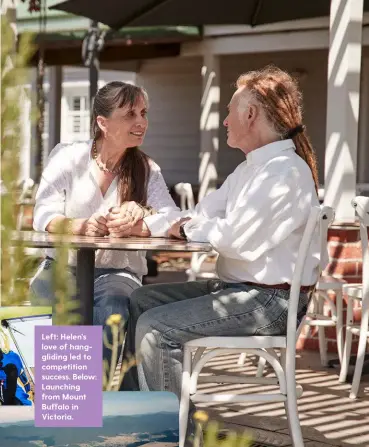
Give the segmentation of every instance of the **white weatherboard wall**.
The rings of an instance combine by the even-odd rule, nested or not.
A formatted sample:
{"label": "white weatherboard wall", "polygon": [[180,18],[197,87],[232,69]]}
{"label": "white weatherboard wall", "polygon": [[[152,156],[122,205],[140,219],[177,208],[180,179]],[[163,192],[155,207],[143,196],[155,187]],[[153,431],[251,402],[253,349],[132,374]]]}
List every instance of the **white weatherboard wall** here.
{"label": "white weatherboard wall", "polygon": [[[199,127],[201,92],[201,74],[202,58],[186,57],[174,59],[162,59],[144,62],[137,76],[137,84],[142,84],[148,91],[151,103],[149,115],[149,129],[144,145],[145,151],[153,157],[161,167],[169,186],[185,180],[198,185],[200,134]],[[300,77],[300,84],[304,97],[304,122],[318,157],[320,183],[324,184],[324,171],[326,136],[327,73],[328,55],[327,49],[220,56],[220,72],[221,86],[220,101],[218,173],[220,183],[234,170],[238,163],[243,161],[243,154],[238,150],[229,148],[226,143],[226,132],[222,123],[227,113],[227,105],[235,89],[234,84],[238,76],[245,71],[260,68],[272,63]],[[369,162],[367,164],[369,148],[369,126],[367,126],[369,110],[369,90],[365,80],[369,80],[369,47],[363,47],[363,64],[361,92],[361,110],[359,127],[358,158],[358,180],[362,183],[369,183]]]}
{"label": "white weatherboard wall", "polygon": [[161,168],[167,184],[171,186],[182,181],[198,184],[200,134],[199,125],[200,121],[201,77],[202,57],[192,58],[170,58],[147,61],[143,61],[135,84],[145,87],[150,98],[149,121],[149,128],[142,149],[158,163]]}
{"label": "white weatherboard wall", "polygon": [[[322,183],[324,179],[325,122],[326,116],[326,98],[327,90],[326,86],[327,72],[327,50],[311,50],[300,52],[288,52],[253,54],[222,56],[221,61],[221,88],[220,111],[221,121],[225,119],[227,105],[235,89],[234,85],[239,75],[247,71],[261,68],[269,64],[273,64],[292,73],[300,74],[300,85],[303,91],[305,111],[303,123],[307,126],[308,132],[318,156],[319,164],[319,175]],[[226,143],[226,131],[222,125],[220,132],[219,169],[219,178],[224,178],[233,170],[236,165],[244,159],[241,152],[228,147]]]}

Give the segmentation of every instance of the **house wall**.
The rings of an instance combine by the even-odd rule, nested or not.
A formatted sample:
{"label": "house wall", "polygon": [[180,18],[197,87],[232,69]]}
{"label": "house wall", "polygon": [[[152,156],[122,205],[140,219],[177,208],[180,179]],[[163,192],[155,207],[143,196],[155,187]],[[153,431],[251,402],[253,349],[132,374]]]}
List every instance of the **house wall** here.
{"label": "house wall", "polygon": [[[296,75],[300,72],[300,86],[303,92],[304,102],[304,117],[303,122],[306,126],[319,160],[319,173],[320,181],[324,182],[324,159],[325,137],[327,82],[327,51],[287,52],[239,55],[235,56],[222,56],[221,61],[221,104],[222,118],[224,119],[226,112],[226,107],[234,91],[233,84],[241,73],[263,67],[271,63]],[[243,159],[242,153],[228,148],[226,142],[226,130],[222,127],[220,134],[219,169],[219,175],[224,178],[234,169],[235,165]]]}
{"label": "house wall", "polygon": [[[143,85],[148,91],[151,103],[149,115],[150,127],[143,147],[160,165],[167,182],[171,185],[181,181],[187,181],[197,185],[199,161],[198,154],[200,142],[199,123],[201,88],[201,57],[162,59],[143,62],[137,77],[137,83]],[[302,51],[277,52],[269,53],[221,56],[220,65],[221,92],[220,103],[220,117],[221,125],[219,143],[218,171],[220,182],[225,179],[243,159],[243,154],[239,151],[228,147],[226,143],[226,131],[222,124],[226,114],[226,107],[234,91],[234,84],[239,74],[249,70],[256,69],[272,63],[299,76],[304,99],[304,122],[318,157],[319,175],[320,182],[324,184],[324,163],[327,91],[327,50],[308,50]],[[363,79],[362,86],[358,165],[358,182],[369,183],[369,155],[367,155],[369,143],[369,128],[366,124],[369,117],[369,48],[365,47],[363,53]]]}
{"label": "house wall", "polygon": [[137,77],[137,84],[143,86],[148,92],[150,100],[149,117],[149,127],[142,149],[160,165],[165,179],[169,186],[183,181],[198,184],[198,178],[200,133],[199,129],[201,90],[201,72],[202,60],[199,56],[192,58],[172,58],[143,61]]}

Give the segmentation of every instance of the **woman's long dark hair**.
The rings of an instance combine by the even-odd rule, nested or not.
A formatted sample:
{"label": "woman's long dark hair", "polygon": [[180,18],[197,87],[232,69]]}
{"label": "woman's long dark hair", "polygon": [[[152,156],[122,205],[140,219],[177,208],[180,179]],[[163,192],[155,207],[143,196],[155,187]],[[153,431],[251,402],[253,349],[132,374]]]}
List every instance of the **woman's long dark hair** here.
{"label": "woman's long dark hair", "polygon": [[[137,147],[133,147],[126,150],[121,160],[118,176],[118,188],[120,199],[120,203],[127,201],[134,201],[144,206],[147,204],[147,188],[150,169],[149,162],[150,158]],[[97,117],[102,116],[108,118],[116,108],[122,108],[128,106],[132,108],[142,96],[147,104],[148,102],[147,92],[143,88],[119,81],[114,81],[105,85],[98,91],[94,100],[92,120],[92,132],[95,140],[98,140],[102,134],[97,122]]]}

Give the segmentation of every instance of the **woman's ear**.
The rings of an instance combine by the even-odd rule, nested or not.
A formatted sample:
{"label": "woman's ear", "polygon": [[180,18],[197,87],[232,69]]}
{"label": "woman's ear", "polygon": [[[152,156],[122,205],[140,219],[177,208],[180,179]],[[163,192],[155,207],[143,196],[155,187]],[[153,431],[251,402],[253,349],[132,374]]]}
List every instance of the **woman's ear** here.
{"label": "woman's ear", "polygon": [[102,116],[97,116],[96,121],[98,126],[101,131],[102,135],[106,136],[107,132],[107,126],[106,119]]}

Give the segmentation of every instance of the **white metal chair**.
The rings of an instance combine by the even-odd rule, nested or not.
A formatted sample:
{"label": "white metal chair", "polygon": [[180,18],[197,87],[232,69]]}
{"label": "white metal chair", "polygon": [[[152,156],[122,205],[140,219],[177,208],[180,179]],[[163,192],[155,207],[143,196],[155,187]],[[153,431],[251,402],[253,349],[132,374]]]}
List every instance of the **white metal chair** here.
{"label": "white metal chair", "polygon": [[[367,342],[369,335],[368,325],[369,323],[369,255],[368,238],[369,216],[369,197],[358,196],[351,202],[355,210],[360,222],[360,233],[362,249],[363,263],[363,273],[362,284],[348,284],[343,286],[343,293],[347,295],[347,313],[346,338],[339,381],[344,382],[346,381],[351,352],[352,338],[352,334],[359,335],[359,341],[357,357],[352,385],[350,394],[350,398],[356,399],[358,393],[362,372]],[[353,317],[354,300],[362,302],[361,324],[354,324]]]}
{"label": "white metal chair", "polygon": [[[210,257],[216,257],[217,255],[216,251],[212,251],[207,253],[193,253],[191,257],[191,261],[190,268],[185,271],[188,277],[188,281],[194,281],[198,279],[210,279],[218,277],[215,270],[205,271],[202,268],[203,263]],[[175,192],[180,196],[180,206],[181,210],[191,210],[195,208],[195,203],[192,186],[190,183],[182,183],[184,182],[174,185]]]}
{"label": "white metal chair", "polygon": [[[328,227],[333,217],[333,209],[325,206],[313,208],[308,220],[300,246],[290,292],[287,329],[287,336],[265,336],[231,337],[222,336],[202,338],[185,343],[184,352],[181,400],[180,405],[180,439],[179,446],[183,447],[186,434],[190,399],[194,402],[217,402],[230,403],[252,401],[284,401],[292,439],[294,447],[304,447],[297,409],[297,395],[295,375],[295,368],[297,320],[297,313],[300,288],[306,257],[318,223],[321,236],[326,240]],[[215,376],[203,377],[201,381],[213,383],[223,383],[279,385],[279,392],[275,394],[202,394],[197,392],[197,386],[201,370],[207,362],[217,356],[230,353],[246,352],[263,358],[270,363],[276,374],[276,378],[253,377]],[[280,360],[275,353],[273,349],[281,349],[281,354]],[[210,347],[210,352],[203,352]],[[322,263],[325,257],[321,254]]]}
{"label": "white metal chair", "polygon": [[[346,281],[342,279],[331,276],[321,276],[317,284],[316,289],[311,302],[312,309],[306,315],[304,322],[305,325],[318,327],[319,346],[321,362],[323,366],[328,366],[327,351],[327,344],[325,334],[325,327],[336,327],[336,335],[338,352],[340,364],[342,364],[343,348],[344,344],[343,337],[343,301],[342,288]],[[330,316],[324,315],[324,304],[327,304],[331,313]],[[335,303],[329,296],[330,291],[335,292]]]}

